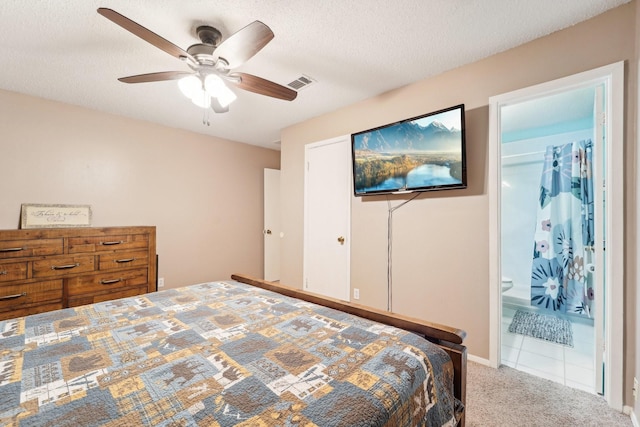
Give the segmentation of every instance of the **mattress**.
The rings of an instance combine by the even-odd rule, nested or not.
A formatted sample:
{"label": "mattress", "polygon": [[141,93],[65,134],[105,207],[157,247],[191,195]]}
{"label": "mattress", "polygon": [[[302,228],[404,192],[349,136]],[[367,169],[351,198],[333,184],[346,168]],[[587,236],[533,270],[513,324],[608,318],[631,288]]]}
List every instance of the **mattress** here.
{"label": "mattress", "polygon": [[412,333],[234,281],[218,281],[57,311],[0,321],[0,425],[5,426],[302,426],[431,426],[454,425],[463,407],[453,396],[453,366],[444,350]]}

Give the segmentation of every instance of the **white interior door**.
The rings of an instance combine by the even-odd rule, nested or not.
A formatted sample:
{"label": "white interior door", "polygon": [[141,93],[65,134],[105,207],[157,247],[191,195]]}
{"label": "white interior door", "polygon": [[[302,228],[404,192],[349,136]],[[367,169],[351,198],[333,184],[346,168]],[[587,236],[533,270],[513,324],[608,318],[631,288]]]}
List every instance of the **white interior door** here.
{"label": "white interior door", "polygon": [[350,217],[351,195],[351,148],[349,135],[308,145],[305,148],[305,203],[304,222],[305,226],[304,239],[304,288],[309,291],[344,300],[349,300],[350,278]]}
{"label": "white interior door", "polygon": [[270,281],[278,281],[280,278],[280,234],[281,230],[280,223],[280,171],[272,169],[264,169],[264,226],[263,230],[264,250],[264,279]]}

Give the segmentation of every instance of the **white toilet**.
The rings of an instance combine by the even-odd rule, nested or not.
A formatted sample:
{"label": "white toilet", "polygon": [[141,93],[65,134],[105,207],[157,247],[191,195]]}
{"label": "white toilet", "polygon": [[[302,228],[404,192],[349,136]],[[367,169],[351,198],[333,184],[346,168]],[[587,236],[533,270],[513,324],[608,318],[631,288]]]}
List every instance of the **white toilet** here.
{"label": "white toilet", "polygon": [[512,279],[508,277],[503,276],[502,279],[502,292],[504,292],[510,289],[514,286]]}

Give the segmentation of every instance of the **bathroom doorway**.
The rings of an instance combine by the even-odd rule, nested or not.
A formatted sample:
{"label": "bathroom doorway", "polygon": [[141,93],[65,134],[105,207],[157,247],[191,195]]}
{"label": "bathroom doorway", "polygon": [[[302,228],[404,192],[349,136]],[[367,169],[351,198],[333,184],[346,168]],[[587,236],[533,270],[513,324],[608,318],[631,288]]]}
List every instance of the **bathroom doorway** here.
{"label": "bathroom doorway", "polygon": [[622,361],[617,359],[622,352],[622,122],[622,90],[623,64],[619,63],[551,82],[490,98],[490,123],[491,263],[492,302],[491,361],[493,366],[506,365],[575,388],[604,395],[612,407],[622,408]]}

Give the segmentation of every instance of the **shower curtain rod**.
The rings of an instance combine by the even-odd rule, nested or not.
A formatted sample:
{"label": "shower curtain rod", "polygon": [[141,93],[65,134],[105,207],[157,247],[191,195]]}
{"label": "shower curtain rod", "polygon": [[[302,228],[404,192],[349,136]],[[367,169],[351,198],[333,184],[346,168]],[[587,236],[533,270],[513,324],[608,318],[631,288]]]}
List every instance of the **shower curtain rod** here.
{"label": "shower curtain rod", "polygon": [[507,159],[521,157],[533,155],[545,154],[547,152],[545,151],[535,151],[531,152],[518,154],[507,155],[500,157],[503,159]]}

